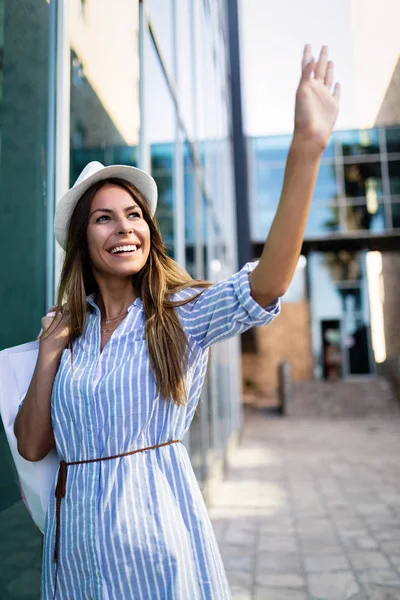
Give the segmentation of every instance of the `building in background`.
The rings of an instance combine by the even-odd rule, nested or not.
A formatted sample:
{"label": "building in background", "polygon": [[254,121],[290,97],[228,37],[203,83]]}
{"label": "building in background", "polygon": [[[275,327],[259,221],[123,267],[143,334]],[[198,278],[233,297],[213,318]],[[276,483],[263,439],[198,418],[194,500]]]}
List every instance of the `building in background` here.
{"label": "building in background", "polygon": [[[303,253],[293,282],[285,297],[280,319],[267,330],[260,327],[256,332],[257,343],[243,349],[244,383],[248,389],[256,387],[273,401],[277,385],[279,362],[286,360],[291,363],[294,380],[319,379],[335,380],[339,378],[375,374],[376,364],[384,362],[389,356],[400,355],[399,339],[400,315],[398,309],[399,297],[400,197],[400,127],[377,127],[372,129],[335,132],[323,155],[314,193],[303,246]],[[254,257],[259,257],[278,204],[283,182],[286,157],[291,140],[290,136],[248,138],[251,230]]]}
{"label": "building in background", "polygon": [[[0,166],[2,221],[1,254],[0,349],[35,339],[40,328],[40,319],[54,302],[63,254],[53,239],[54,202],[70,187],[87,161],[98,160],[106,165],[118,163],[149,169],[158,183],[159,201],[156,215],[169,253],[196,278],[221,279],[238,269],[231,112],[230,66],[227,3],[221,0],[213,2],[198,0],[102,0],[39,0],[0,0],[0,43],[2,55],[0,89],[2,116],[0,135]],[[216,467],[222,463],[224,453],[241,422],[240,340],[236,338],[214,347],[209,373],[196,417],[187,440],[192,463],[204,493]],[[30,598],[38,597],[41,537],[32,525],[21,502],[16,477],[2,429],[0,433],[0,532],[2,553],[18,553],[19,568],[17,573],[2,560],[0,567],[0,598],[24,598],[28,578]]]}

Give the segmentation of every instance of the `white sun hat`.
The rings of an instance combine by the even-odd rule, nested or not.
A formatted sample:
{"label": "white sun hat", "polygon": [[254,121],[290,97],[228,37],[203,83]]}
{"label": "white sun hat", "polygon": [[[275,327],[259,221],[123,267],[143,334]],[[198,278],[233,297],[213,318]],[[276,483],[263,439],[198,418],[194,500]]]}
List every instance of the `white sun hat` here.
{"label": "white sun hat", "polygon": [[153,217],[156,209],[158,192],[155,180],[146,172],[140,169],[134,167],[123,165],[114,165],[106,167],[98,161],[92,161],[86,165],[71,189],[67,191],[58,203],[56,207],[54,221],[54,232],[56,240],[65,251],[66,247],[70,220],[76,205],[83,194],[88,188],[97,182],[111,178],[118,178],[134,185],[143,196],[147,203],[151,216]]}

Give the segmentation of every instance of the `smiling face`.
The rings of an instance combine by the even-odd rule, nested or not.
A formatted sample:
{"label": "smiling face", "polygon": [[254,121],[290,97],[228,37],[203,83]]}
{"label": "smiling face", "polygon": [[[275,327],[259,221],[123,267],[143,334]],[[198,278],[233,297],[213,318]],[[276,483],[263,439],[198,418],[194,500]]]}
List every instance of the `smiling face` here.
{"label": "smiling face", "polygon": [[[140,271],[146,263],[150,250],[150,230],[143,213],[137,201],[124,189],[116,185],[107,183],[98,190],[92,199],[86,233],[89,255],[93,271],[101,276],[130,276]],[[117,248],[117,252],[111,252]]]}

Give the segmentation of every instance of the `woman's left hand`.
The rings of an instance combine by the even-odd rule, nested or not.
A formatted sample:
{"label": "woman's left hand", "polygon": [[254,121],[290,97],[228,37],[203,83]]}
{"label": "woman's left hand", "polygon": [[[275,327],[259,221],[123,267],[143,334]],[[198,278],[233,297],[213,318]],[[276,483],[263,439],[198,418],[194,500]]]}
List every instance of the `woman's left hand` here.
{"label": "woman's left hand", "polygon": [[305,142],[310,142],[315,149],[322,152],[328,143],[334,125],[336,121],[339,109],[340,84],[336,83],[332,92],[334,66],[332,61],[328,61],[328,48],[323,46],[317,63],[313,58],[310,45],[305,45],[302,62],[302,75],[296,94],[295,117],[294,139],[299,139]]}

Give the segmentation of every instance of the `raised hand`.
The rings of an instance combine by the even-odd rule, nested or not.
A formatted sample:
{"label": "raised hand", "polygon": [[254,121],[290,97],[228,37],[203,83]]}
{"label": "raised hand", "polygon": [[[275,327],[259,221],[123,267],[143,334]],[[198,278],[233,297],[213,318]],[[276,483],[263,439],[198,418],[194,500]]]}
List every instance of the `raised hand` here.
{"label": "raised hand", "polygon": [[328,59],[328,47],[323,45],[317,62],[313,59],[310,45],[305,45],[302,62],[302,73],[296,96],[294,137],[305,142],[310,142],[318,150],[323,150],[327,145],[337,118],[339,108],[340,84],[336,83],[332,92],[334,68],[333,62]]}

